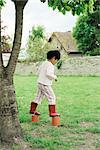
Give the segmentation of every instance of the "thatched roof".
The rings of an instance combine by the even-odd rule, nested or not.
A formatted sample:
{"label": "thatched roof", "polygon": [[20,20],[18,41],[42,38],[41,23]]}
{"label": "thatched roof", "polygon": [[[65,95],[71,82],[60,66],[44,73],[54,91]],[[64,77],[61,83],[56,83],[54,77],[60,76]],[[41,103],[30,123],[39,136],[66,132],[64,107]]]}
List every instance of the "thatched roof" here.
{"label": "thatched roof", "polygon": [[53,32],[50,38],[49,39],[51,38],[52,41],[53,37],[56,37],[58,41],[59,41],[61,45],[65,50],[65,51],[70,52],[77,52],[77,49],[76,42],[72,35],[71,31],[67,31],[69,32]]}

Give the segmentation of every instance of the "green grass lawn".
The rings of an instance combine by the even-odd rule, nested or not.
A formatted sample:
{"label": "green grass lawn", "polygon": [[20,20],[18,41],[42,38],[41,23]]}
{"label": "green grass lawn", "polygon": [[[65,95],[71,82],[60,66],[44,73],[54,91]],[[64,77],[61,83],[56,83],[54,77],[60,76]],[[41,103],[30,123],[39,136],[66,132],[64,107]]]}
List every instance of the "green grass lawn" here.
{"label": "green grass lawn", "polygon": [[41,111],[40,122],[36,123],[32,123],[31,120],[31,116],[29,113],[30,105],[31,101],[35,98],[37,89],[37,77],[35,76],[15,76],[15,85],[19,111],[19,116],[22,128],[23,128],[25,134],[24,139],[29,143],[30,147],[34,150],[84,150],[100,150],[100,77],[74,77],[62,76],[58,77],[58,82],[54,82],[53,87],[54,90],[57,97],[57,110],[61,115],[60,122],[60,126],[56,127],[51,125],[51,120],[52,118],[48,116],[48,103],[46,99],[44,98],[42,102],[38,107],[38,111]]}

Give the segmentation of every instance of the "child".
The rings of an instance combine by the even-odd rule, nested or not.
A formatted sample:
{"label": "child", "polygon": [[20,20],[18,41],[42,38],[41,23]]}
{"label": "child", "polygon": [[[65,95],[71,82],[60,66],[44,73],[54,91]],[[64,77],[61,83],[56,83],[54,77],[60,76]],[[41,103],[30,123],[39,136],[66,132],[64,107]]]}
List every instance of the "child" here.
{"label": "child", "polygon": [[52,85],[52,81],[54,80],[57,81],[57,77],[54,73],[54,66],[60,58],[60,52],[56,50],[51,50],[53,51],[49,51],[47,54],[47,59],[41,66],[39,70],[38,85],[38,92],[36,97],[34,101],[35,102],[31,102],[30,113],[33,114],[40,115],[40,113],[36,111],[36,108],[40,102],[42,97],[45,96],[47,98],[49,105],[49,116],[53,117],[55,116],[59,116],[61,115],[57,113],[56,110],[56,103],[55,99],[56,101],[55,95],[51,86]]}

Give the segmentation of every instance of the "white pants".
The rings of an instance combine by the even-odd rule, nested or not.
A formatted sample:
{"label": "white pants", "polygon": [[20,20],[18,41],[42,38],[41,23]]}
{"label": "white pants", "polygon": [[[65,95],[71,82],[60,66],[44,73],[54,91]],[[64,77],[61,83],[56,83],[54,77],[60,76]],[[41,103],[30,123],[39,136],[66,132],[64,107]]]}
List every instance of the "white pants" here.
{"label": "white pants", "polygon": [[35,103],[39,104],[40,103],[43,96],[45,96],[47,98],[49,105],[55,105],[56,98],[52,88],[51,86],[45,85],[39,83],[38,86],[38,92],[36,97],[34,101]]}

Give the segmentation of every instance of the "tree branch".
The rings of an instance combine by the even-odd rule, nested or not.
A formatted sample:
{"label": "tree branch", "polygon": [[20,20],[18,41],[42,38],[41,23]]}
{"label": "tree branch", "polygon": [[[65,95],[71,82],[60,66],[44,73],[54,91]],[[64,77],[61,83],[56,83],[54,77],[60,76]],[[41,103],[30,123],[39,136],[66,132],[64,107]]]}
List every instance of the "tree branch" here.
{"label": "tree branch", "polygon": [[9,74],[13,76],[13,74],[14,74],[17,62],[19,53],[20,52],[21,42],[22,36],[23,22],[23,13],[24,7],[28,0],[25,1],[25,0],[20,1],[16,0],[17,1],[13,0],[12,1],[14,2],[15,6],[16,13],[15,28],[15,32],[13,44],[11,55],[8,63],[7,68],[8,74],[11,73]]}

